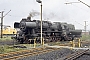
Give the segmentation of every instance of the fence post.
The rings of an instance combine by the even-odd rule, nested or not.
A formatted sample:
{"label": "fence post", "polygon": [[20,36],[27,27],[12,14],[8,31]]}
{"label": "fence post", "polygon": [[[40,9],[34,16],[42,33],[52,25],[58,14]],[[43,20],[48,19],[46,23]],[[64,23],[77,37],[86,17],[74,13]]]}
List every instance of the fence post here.
{"label": "fence post", "polygon": [[34,48],[36,48],[36,37],[34,40]]}
{"label": "fence post", "polygon": [[44,37],[43,39],[43,48],[44,46]]}
{"label": "fence post", "polygon": [[72,46],[75,47],[74,40],[72,42]]}
{"label": "fence post", "polygon": [[81,43],[79,38],[78,41],[78,47],[81,47]]}

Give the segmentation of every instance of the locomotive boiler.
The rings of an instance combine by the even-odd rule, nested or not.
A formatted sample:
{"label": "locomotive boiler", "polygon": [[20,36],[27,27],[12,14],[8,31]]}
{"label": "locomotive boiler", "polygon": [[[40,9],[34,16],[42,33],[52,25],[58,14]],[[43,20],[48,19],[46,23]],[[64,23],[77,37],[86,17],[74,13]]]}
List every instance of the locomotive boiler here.
{"label": "locomotive boiler", "polygon": [[[65,23],[57,22],[53,22],[53,23],[49,21],[42,21],[42,37],[43,37],[45,42],[50,42],[63,41],[61,40],[65,41],[69,41],[74,39],[72,38],[77,38],[81,37],[81,34],[82,30],[75,30],[75,29],[74,25]],[[41,27],[40,23],[41,24],[40,20],[31,20],[29,16],[27,19],[22,19],[19,23],[17,22],[14,23],[14,28],[19,28],[19,32],[18,30],[17,33],[15,37],[16,40],[20,43],[29,43],[31,38],[32,41],[33,39],[34,41],[35,37],[37,42],[42,42],[40,40],[40,36],[41,30],[39,29],[41,29],[40,25]]]}

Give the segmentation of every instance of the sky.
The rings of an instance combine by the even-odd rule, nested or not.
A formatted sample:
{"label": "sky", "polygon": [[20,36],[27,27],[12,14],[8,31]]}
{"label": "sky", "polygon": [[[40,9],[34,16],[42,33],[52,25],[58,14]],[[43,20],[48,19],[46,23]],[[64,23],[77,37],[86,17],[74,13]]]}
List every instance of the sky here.
{"label": "sky", "polygon": [[[54,22],[66,22],[70,24],[74,24],[76,29],[80,29],[84,30],[85,22],[86,20],[87,22],[86,21],[87,29],[88,30],[90,30],[90,8],[85,5],[77,0],[42,0],[42,4],[43,10],[42,8],[43,12],[43,20],[46,20]],[[3,11],[4,11],[4,16],[9,10],[10,12],[4,17],[3,21],[4,19],[3,24],[6,25],[10,25],[12,27],[14,26],[14,22],[18,22],[23,18],[27,18],[28,15],[29,17],[29,13],[33,11],[40,12],[40,3],[36,2],[36,0],[0,0],[0,12]],[[90,0],[80,0],[82,1],[88,5],[90,6]],[[35,16],[31,19],[40,19],[40,15],[36,16]],[[76,2],[78,3],[66,4],[64,3],[68,3],[70,2]],[[0,14],[1,16],[1,12]]]}

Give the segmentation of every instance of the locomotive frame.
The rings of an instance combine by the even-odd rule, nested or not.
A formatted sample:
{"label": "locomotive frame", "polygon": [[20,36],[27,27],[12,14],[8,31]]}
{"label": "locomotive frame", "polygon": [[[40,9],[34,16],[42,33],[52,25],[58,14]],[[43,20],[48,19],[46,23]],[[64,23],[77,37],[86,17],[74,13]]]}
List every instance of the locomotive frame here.
{"label": "locomotive frame", "polygon": [[[80,38],[81,36],[81,34],[82,30],[76,30],[74,26],[75,25],[64,23],[59,22],[55,22],[51,23],[50,21],[42,21],[42,35],[44,39],[45,42],[49,42],[64,41],[70,41],[74,39],[75,38]],[[15,37],[14,38],[20,43],[33,43],[33,41],[36,37],[36,42],[39,42],[40,44],[40,31],[41,33],[40,28],[41,30],[40,24],[40,20],[31,20],[31,19],[29,16],[27,19],[23,19],[19,22],[21,23],[15,22],[14,24],[14,28],[19,28],[19,32],[18,30],[17,33]],[[32,42],[30,42],[30,39],[32,39]]]}

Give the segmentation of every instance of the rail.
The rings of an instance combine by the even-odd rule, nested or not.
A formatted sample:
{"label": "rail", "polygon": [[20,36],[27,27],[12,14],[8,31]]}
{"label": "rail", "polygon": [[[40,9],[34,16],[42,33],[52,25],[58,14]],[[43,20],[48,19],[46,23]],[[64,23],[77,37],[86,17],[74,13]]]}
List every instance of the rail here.
{"label": "rail", "polygon": [[0,60],[14,60],[19,59],[23,57],[24,58],[30,56],[34,56],[35,55],[47,53],[53,51],[60,49],[61,48],[34,48],[30,50],[25,50],[14,52],[7,53],[3,54],[0,54]]}
{"label": "rail", "polygon": [[86,53],[86,52],[90,50],[88,48],[87,50],[81,51],[79,51],[68,56],[66,56],[64,60],[74,60]]}

